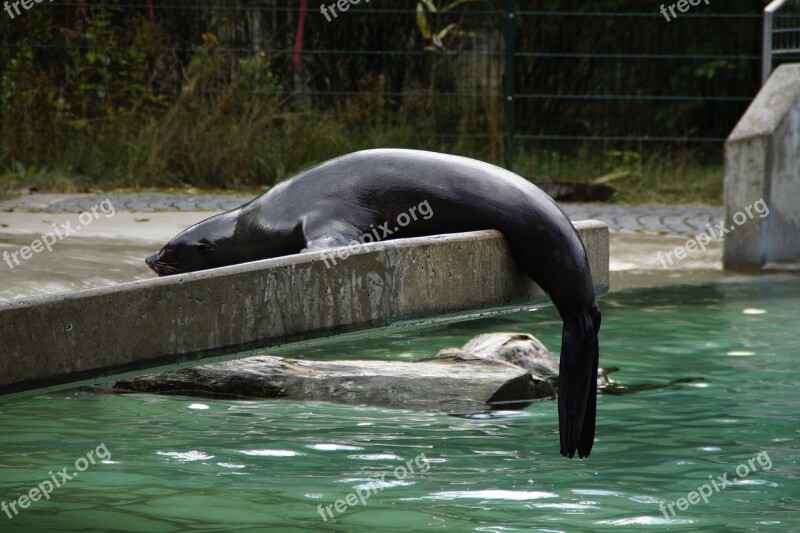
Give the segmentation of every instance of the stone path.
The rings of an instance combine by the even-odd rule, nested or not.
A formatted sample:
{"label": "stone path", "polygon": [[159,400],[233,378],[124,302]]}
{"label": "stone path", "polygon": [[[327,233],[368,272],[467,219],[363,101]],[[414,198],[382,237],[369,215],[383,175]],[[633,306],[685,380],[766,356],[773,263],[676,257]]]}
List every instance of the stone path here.
{"label": "stone path", "polygon": [[571,220],[597,219],[605,222],[610,228],[615,230],[691,236],[707,231],[709,225],[714,225],[723,221],[724,213],[723,207],[699,205],[638,205],[634,206],[613,204],[560,204]]}
{"label": "stone path", "polygon": [[[4,212],[27,212],[78,213],[90,210],[108,197],[116,211],[141,212],[201,211],[225,211],[239,206],[253,199],[252,195],[202,194],[136,193],[132,194],[75,194],[71,195],[37,194],[0,202],[0,222]],[[692,205],[647,205],[633,206],[613,204],[579,204],[561,203],[562,208],[572,220],[596,219],[606,222],[612,230],[680,235],[695,235],[707,230],[707,226],[723,221],[723,207]]]}
{"label": "stone path", "polygon": [[11,210],[21,212],[78,213],[89,210],[108,197],[116,211],[141,212],[199,211],[223,211],[232,209],[252,199],[253,195],[202,194],[137,193],[133,194],[34,194],[7,201],[0,202],[0,213]]}

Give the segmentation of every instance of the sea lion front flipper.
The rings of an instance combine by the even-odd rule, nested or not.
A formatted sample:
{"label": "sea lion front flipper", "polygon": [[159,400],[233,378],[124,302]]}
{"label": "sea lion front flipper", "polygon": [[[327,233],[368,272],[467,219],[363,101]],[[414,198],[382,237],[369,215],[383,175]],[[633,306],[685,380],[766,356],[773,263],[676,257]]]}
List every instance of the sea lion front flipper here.
{"label": "sea lion front flipper", "polygon": [[302,230],[305,243],[305,248],[300,252],[307,252],[347,246],[360,237],[363,233],[356,225],[349,221],[338,218],[330,218],[318,213],[304,217],[302,224]]}
{"label": "sea lion front flipper", "polygon": [[352,239],[346,239],[339,235],[334,235],[332,236],[327,236],[307,242],[305,247],[299,252],[303,253],[306,252],[319,251],[332,248],[347,246]]}

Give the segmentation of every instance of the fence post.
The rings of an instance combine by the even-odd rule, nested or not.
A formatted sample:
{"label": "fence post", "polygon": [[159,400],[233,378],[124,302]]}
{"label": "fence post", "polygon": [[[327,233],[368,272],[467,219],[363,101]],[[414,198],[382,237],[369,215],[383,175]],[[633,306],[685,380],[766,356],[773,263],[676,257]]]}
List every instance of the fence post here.
{"label": "fence post", "polygon": [[762,58],[762,86],[767,82],[771,74],[775,52],[773,45],[774,16],[777,11],[784,7],[788,0],[773,0],[764,10]]}
{"label": "fence post", "polygon": [[762,57],[762,86],[766,83],[771,73],[772,67],[772,43],[773,37],[772,33],[773,27],[773,13],[770,9],[765,9],[763,17],[763,34]]}
{"label": "fence post", "polygon": [[504,155],[505,165],[510,171],[512,167],[513,143],[514,136],[515,80],[516,27],[516,0],[506,0],[505,25],[505,69],[504,92],[504,103],[506,134],[506,140],[504,150]]}

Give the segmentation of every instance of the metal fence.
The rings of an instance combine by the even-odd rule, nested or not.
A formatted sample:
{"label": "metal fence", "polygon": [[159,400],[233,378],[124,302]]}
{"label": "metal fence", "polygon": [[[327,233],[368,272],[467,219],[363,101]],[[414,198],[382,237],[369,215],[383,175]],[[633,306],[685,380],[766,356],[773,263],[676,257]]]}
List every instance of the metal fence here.
{"label": "metal fence", "polygon": [[[212,43],[229,61],[223,77],[235,78],[244,58],[265,57],[287,107],[301,101],[321,109],[332,106],[379,107],[384,121],[404,121],[436,139],[510,143],[520,149],[533,145],[651,145],[718,149],[760,86],[763,2],[749,0],[703,3],[686,12],[665,13],[660,2],[647,0],[578,1],[512,0],[461,4],[447,11],[450,2],[375,0],[335,12],[304,0],[202,3],[176,0],[169,2],[55,2],[39,4],[7,21],[0,42],[0,69],[8,70],[14,55],[25,49],[49,58],[46,69],[74,54],[94,60],[138,46],[159,73],[146,90],[169,99],[181,92],[182,74],[202,43]],[[98,10],[109,12],[108,25],[146,19],[161,27],[164,41],[126,44],[68,32]],[[140,90],[123,79],[110,77],[77,83],[65,78],[61,91],[104,98]],[[58,18],[59,32],[36,31],[43,18]],[[246,93],[258,95],[265,80],[255,75]],[[91,121],[91,102],[81,109]],[[781,56],[781,60],[795,60],[797,54]],[[352,136],[364,133],[353,127]]]}
{"label": "metal fence", "polygon": [[764,9],[762,67],[762,84],[766,83],[773,68],[773,62],[776,57],[796,55],[800,54],[800,2],[789,0],[775,0]]}

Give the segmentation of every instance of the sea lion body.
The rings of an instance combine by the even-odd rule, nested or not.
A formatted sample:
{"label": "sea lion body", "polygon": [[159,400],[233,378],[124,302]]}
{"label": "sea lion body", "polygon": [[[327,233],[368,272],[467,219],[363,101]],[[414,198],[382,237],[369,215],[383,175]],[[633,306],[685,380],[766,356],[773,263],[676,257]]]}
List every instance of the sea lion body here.
{"label": "sea lion body", "polygon": [[588,261],[582,241],[568,218],[549,196],[527,180],[497,166],[463,157],[415,150],[381,149],[357,152],[330,160],[300,173],[239,208],[204,220],[179,234],[160,251],[145,260],[161,276],[346,245],[369,234],[381,240],[496,228],[504,234],[517,261],[528,275],[547,292],[564,321],[559,402],[563,454],[571,457],[577,447],[580,457],[588,456],[593,438],[597,364],[597,332],[601,323]]}

